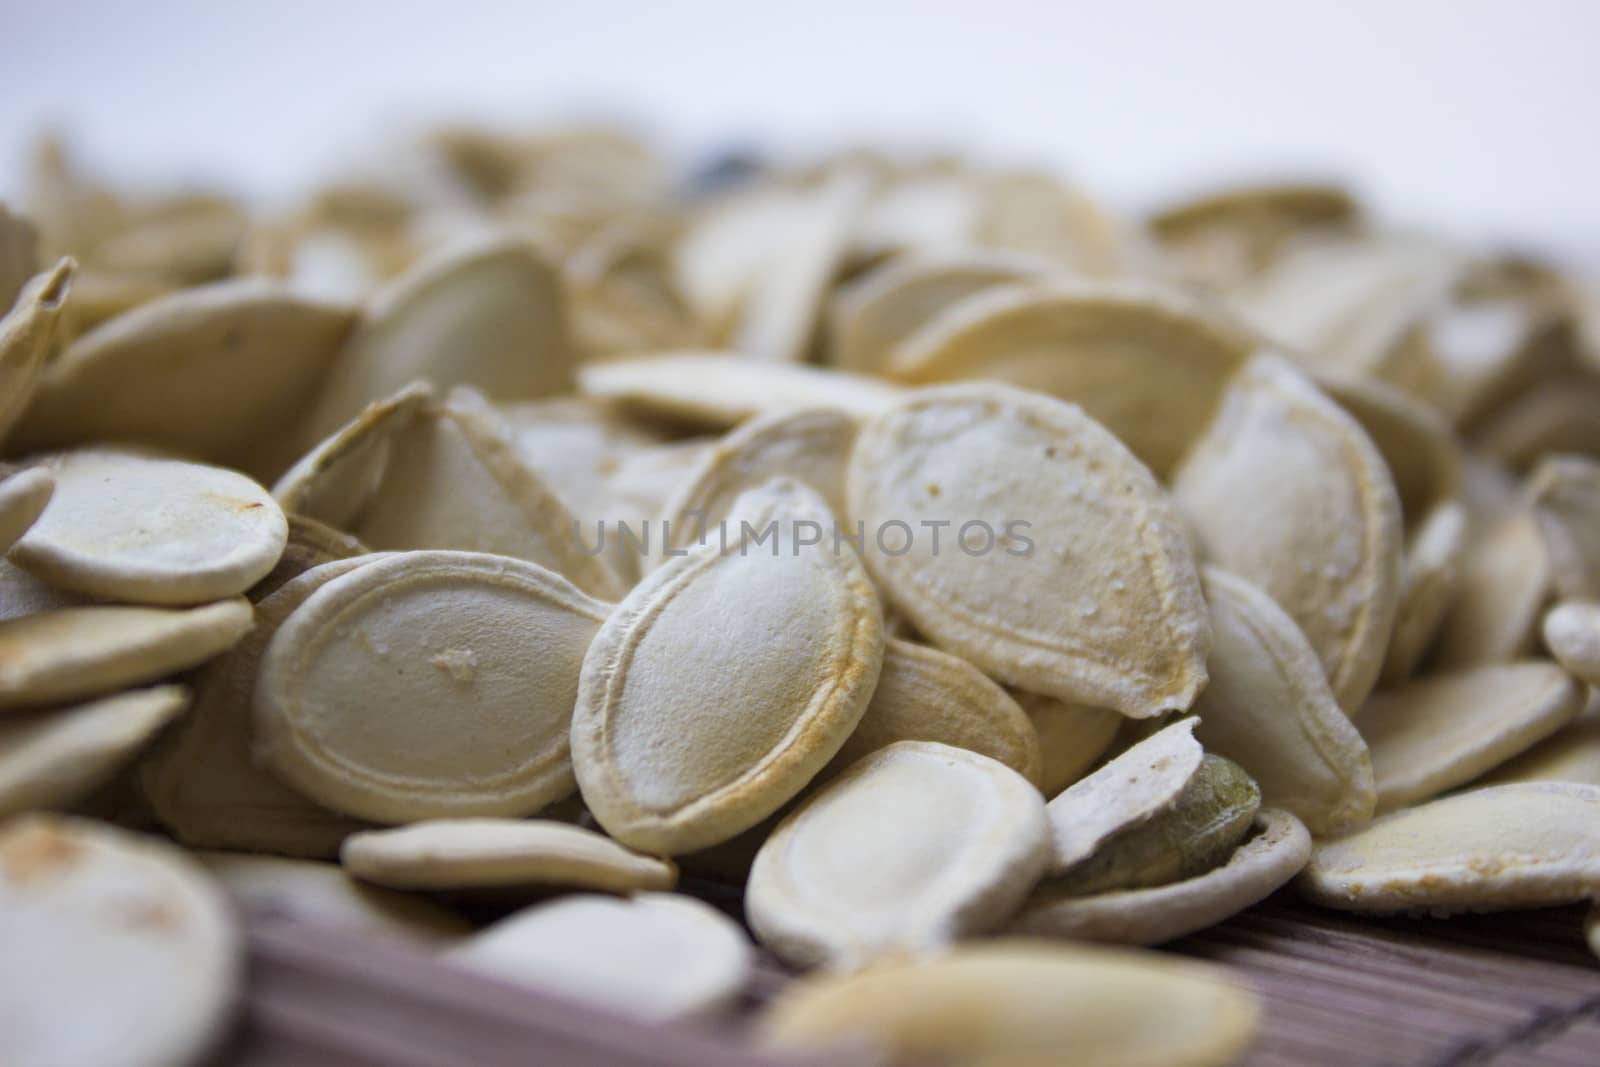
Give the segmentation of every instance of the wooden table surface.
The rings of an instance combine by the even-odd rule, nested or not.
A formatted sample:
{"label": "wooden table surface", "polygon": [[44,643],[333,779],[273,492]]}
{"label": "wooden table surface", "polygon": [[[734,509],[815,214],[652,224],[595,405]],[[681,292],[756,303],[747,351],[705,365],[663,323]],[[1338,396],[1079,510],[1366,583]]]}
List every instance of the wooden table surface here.
{"label": "wooden table surface", "polygon": [[[1223,964],[1260,993],[1265,1005],[1263,1031],[1245,1062],[1248,1067],[1495,1064],[1510,1067],[1589,1067],[1600,1063],[1600,969],[1582,941],[1582,908],[1452,918],[1376,920],[1314,909],[1282,893],[1221,926],[1170,945],[1170,950]],[[501,1067],[775,1067],[779,1064],[855,1066],[873,1061],[849,1050],[816,1058],[777,1058],[754,1051],[735,1024],[723,1027],[647,1027],[592,1008],[536,995],[440,965],[404,945],[381,944],[274,916],[251,918],[249,997],[233,1041],[217,1058],[218,1067]],[[769,962],[758,969],[745,1007],[752,1010],[787,980],[781,969]]]}

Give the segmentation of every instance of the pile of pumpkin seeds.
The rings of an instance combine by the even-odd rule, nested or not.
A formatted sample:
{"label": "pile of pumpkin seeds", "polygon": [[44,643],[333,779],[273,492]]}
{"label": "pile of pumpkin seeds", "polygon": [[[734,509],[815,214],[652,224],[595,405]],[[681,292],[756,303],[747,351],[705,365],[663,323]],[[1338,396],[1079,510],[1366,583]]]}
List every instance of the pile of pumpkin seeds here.
{"label": "pile of pumpkin seeds", "polygon": [[[29,188],[0,213],[0,872],[0,1062],[37,1065],[191,1064],[226,1034],[243,983],[240,909],[265,909],[412,943],[448,963],[651,1019],[716,1018],[736,1008],[760,946],[801,973],[741,1039],[779,1047],[867,1041],[901,1057],[990,1064],[1227,1063],[1247,1048],[1260,1017],[1253,994],[1224,972],[1147,948],[1218,923],[1287,886],[1331,909],[1445,914],[1581,902],[1600,893],[1600,295],[1552,262],[1402,229],[1319,183],[1247,186],[1130,219],[1053,175],[967,160],[853,151],[803,165],[722,166],[687,175],[633,136],[596,127],[513,134],[456,126],[404,146],[381,172],[348,174],[273,214],[208,189],[135,194],[83,170],[58,140],[40,144]],[[744,926],[694,897],[741,901]]]}

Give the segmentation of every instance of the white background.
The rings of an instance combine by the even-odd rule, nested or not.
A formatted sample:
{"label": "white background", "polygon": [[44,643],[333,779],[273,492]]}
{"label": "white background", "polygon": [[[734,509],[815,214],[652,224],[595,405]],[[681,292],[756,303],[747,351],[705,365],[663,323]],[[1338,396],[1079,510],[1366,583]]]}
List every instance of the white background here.
{"label": "white background", "polygon": [[401,0],[276,0],[272,3],[0,0],[0,197],[17,198],[28,142],[47,121],[64,125],[87,160],[135,178],[222,179],[260,196],[279,197],[427,116],[479,116],[501,121],[606,109],[644,120],[684,153],[742,138],[801,150],[843,138],[892,135],[919,144],[971,146],[996,159],[1053,162],[1118,205],[1135,210],[1238,175],[1331,173],[1355,180],[1386,217],[1444,227],[1463,236],[1513,241],[1600,268],[1600,0],[1387,0],[1023,3],[1016,0],[622,2],[589,0],[432,4]]}

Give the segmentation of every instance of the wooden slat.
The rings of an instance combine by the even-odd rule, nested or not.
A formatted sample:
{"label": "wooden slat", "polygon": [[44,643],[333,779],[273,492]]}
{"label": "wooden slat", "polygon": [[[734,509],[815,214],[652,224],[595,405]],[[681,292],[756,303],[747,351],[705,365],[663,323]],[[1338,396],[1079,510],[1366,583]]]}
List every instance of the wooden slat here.
{"label": "wooden slat", "polygon": [[[1438,920],[1366,918],[1314,909],[1284,893],[1225,924],[1170,945],[1169,950],[1216,962],[1259,992],[1265,1006],[1262,1034],[1244,1062],[1247,1067],[1306,1067],[1320,1064],[1422,1067],[1491,1064],[1507,1067],[1594,1067],[1600,1063],[1600,971],[1581,940],[1581,908]],[[218,1067],[500,1067],[821,1067],[864,1067],[866,1056],[841,1052],[809,1059],[783,1058],[758,1051],[745,1037],[746,1018],[715,1028],[648,1025],[448,968],[404,945],[378,944],[269,915],[250,919],[252,958],[248,1000],[235,1041],[217,1058]],[[791,977],[775,959],[762,954],[743,1004],[748,1017]],[[716,901],[736,915],[737,901]]]}

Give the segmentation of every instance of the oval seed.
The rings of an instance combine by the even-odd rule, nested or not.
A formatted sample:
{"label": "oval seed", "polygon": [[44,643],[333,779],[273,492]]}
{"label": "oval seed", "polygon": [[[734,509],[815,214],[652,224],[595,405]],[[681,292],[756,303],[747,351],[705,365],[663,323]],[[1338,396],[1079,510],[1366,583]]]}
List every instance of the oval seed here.
{"label": "oval seed", "polygon": [[1065,869],[1056,868],[1048,884],[1053,891],[1081,895],[1162,885],[1196,876],[1223,863],[1247,833],[1260,806],[1260,792],[1255,782],[1234,762],[1208,753],[1177,799],[1166,810],[1103,841],[1089,857]]}
{"label": "oval seed", "polygon": [[46,508],[54,491],[55,481],[49,470],[42,468],[25,468],[4,476],[0,481],[0,553],[8,552],[36,521]]}
{"label": "oval seed", "polygon": [[586,593],[605,598],[619,597],[623,586],[607,564],[580,541],[576,522],[550,486],[521,457],[508,430],[488,407],[458,394],[442,405],[429,400],[425,389],[412,386],[368,410],[301,461],[276,487],[275,492],[288,509],[340,527],[376,550],[448,550],[490,553],[531,561],[569,578]]}
{"label": "oval seed", "polygon": [[850,515],[864,524],[864,558],[891,601],[930,639],[1010,685],[1139,718],[1185,708],[1205,681],[1204,660],[1210,646],[1209,624],[1189,548],[1173,508],[1152,475],[1114,437],[1075,406],[1002,385],[974,384],[922,389],[865,426],[852,455],[849,476]]}
{"label": "oval seed", "polygon": [[1578,715],[1585,701],[1580,687],[1556,665],[1542,660],[1489,665],[1431,676],[1375,696],[1357,717],[1357,725],[1370,746],[1380,812],[1422,801],[1475,778],[1555,732]]}
{"label": "oval seed", "polygon": [[881,607],[856,553],[800,543],[800,522],[827,525],[833,520],[820,496],[796,482],[781,480],[741,497],[730,520],[740,528],[725,554],[715,542],[696,546],[658,567],[620,603],[587,651],[572,729],[572,757],[583,796],[598,822],[616,839],[643,850],[676,855],[720,843],[757,824],[794,796],[838,752],[865,712],[881,668],[883,643]]}
{"label": "oval seed", "polygon": [[1209,751],[1239,762],[1260,784],[1263,803],[1289,810],[1317,834],[1338,831],[1371,818],[1376,798],[1371,758],[1364,740],[1334,699],[1318,659],[1298,627],[1270,597],[1242,579],[1213,567],[1203,568],[1205,590],[1212,612],[1214,647],[1207,664],[1210,681],[1193,706],[1200,721],[1194,735]]}
{"label": "oval seed", "polygon": [[863,758],[786,818],[760,848],[750,874],[744,902],[749,922],[763,944],[793,965],[823,963],[848,969],[895,950],[925,954],[966,935],[985,932],[1003,922],[1044,872],[1050,849],[1043,800],[1034,786],[1013,771],[984,756],[932,742],[904,740]]}
{"label": "oval seed", "polygon": [[579,894],[532,907],[492,925],[445,957],[452,964],[521,984],[607,1005],[641,1019],[660,1020],[711,1016],[731,1007],[748,982],[755,955],[740,926],[709,905],[685,895],[645,892],[626,899]]}
{"label": "oval seed", "polygon": [[1078,403],[1161,477],[1169,473],[1191,441],[1201,433],[1232,374],[1259,342],[1213,309],[1180,292],[1143,281],[1121,280],[1012,285],[988,290],[949,308],[901,345],[888,369],[893,378],[923,385],[966,378],[992,379]]}
{"label": "oval seed", "polygon": [[[836,520],[842,523],[846,511],[845,473],[858,428],[857,419],[838,410],[816,409],[757,416],[738,427],[711,450],[665,506],[663,514],[670,525],[669,550],[680,550],[702,539],[717,540],[719,525],[728,517],[738,496],[779,476],[792,477],[820,493]],[[830,549],[833,530],[825,530]]]}
{"label": "oval seed", "polygon": [[472,385],[494,399],[519,399],[555,394],[571,387],[574,361],[566,330],[558,272],[526,241],[501,238],[443,250],[416,263],[369,300],[361,325],[350,339],[298,434],[302,449],[332,433],[371,403],[416,380],[426,380],[443,389],[460,384]]}
{"label": "oval seed", "polygon": [[1380,677],[1380,686],[1393,687],[1408,681],[1432,645],[1459,592],[1468,549],[1468,515],[1463,505],[1453,501],[1434,506],[1408,541],[1403,559],[1398,609]]}
{"label": "oval seed", "polygon": [[88,795],[142,749],[159,730],[189,704],[188,691],[181,686],[171,685],[124,693],[80,705],[0,718],[0,819],[21,811],[62,806]]}
{"label": "oval seed", "polygon": [[231,470],[123,451],[92,449],[63,454],[46,461],[56,485],[48,507],[9,554],[11,559],[53,585],[88,596],[150,604],[194,604],[241,594],[273,568],[287,543],[287,519],[263,487]]}
{"label": "oval seed", "polygon": [[240,907],[251,914],[281,915],[345,929],[362,935],[398,939],[429,947],[457,941],[473,930],[469,923],[422,897],[355,882],[338,864],[245,853],[207,852],[196,855]]}
{"label": "oval seed", "polygon": [[1197,721],[1191,717],[1177,721],[1137,743],[1050,801],[1046,809],[1054,842],[1050,874],[1066,871],[1092,856],[1100,847],[1118,834],[1144,824],[1173,806],[1202,765],[1205,754],[1193,735]]}
{"label": "oval seed", "polygon": [[1568,781],[1600,786],[1600,690],[1590,689],[1587,707],[1574,721],[1520,755],[1496,768],[1478,783],[1484,785],[1523,781]]}
{"label": "oval seed", "polygon": [[[286,618],[263,652],[254,698],[254,728],[259,756],[285,781],[328,808],[377,821],[398,821],[452,815],[525,815],[571,793],[574,784],[566,740],[582,657],[611,606],[587,597],[559,575],[523,561],[477,553],[419,552],[392,554],[327,582]],[[532,652],[527,635],[539,635]]]}
{"label": "oval seed", "polygon": [[343,837],[365,825],[316,804],[278,778],[254,757],[251,714],[263,653],[288,616],[328,582],[382,557],[370,555],[323,564],[295,577],[256,604],[253,629],[228,652],[204,666],[193,678],[193,711],[166,736],[140,767],[140,786],[155,815],[168,830],[189,847],[251,850],[314,858],[335,857]]}
{"label": "oval seed", "polygon": [[1275,356],[1259,356],[1244,368],[1227,391],[1217,415],[1174,477],[1173,492],[1214,562],[1258,586],[1289,613],[1319,655],[1338,703],[1348,714],[1360,705],[1378,678],[1397,607],[1402,543],[1398,496],[1383,459],[1357,423],[1293,367]]}
{"label": "oval seed", "polygon": [[533,887],[597,890],[620,893],[672,889],[677,880],[677,869],[669,860],[638,854],[601,835],[577,826],[545,819],[464,818],[427,820],[396,829],[364,832],[349,836],[341,850],[341,862],[354,877],[393,888],[442,890]]}
{"label": "oval seed", "polygon": [[1038,736],[1041,757],[1040,788],[1048,800],[1079,780],[1109,749],[1125,719],[1114,711],[1071,704],[1044,695],[1018,692],[1014,698],[1031,721]]}
{"label": "oval seed", "polygon": [[1009,933],[1032,936],[1053,936],[1081,940],[1146,945],[1161,944],[1221,923],[1270,896],[1304,869],[1312,848],[1312,836],[1298,819],[1286,811],[1264,808],[1256,814],[1253,830],[1225,862],[1193,877],[1154,887],[1108,891],[1087,896],[1060,892],[1049,881],[1037,889],[1008,928]]}
{"label": "oval seed", "polygon": [[148,682],[200,664],[231,647],[251,628],[251,607],[242,597],[188,610],[121,606],[84,606],[25,616],[0,622],[0,709],[40,706],[94,696]]}
{"label": "oval seed", "polygon": [[878,1043],[895,1060],[969,1063],[997,1067],[1047,1067],[1064,1063],[1093,1067],[1162,1064],[1168,1067],[1215,1067],[1234,1062],[1251,1042],[1260,1012],[1254,996],[1228,980],[1220,969],[1157,953],[1099,946],[1060,946],[1038,941],[1011,940],[959,948],[934,960],[897,960],[850,975],[821,974],[795,980],[776,998],[759,1024],[766,1043],[784,1047],[823,1045],[853,1040]]}
{"label": "oval seed", "polygon": [[11,440],[13,447],[33,451],[113,440],[163,449],[271,478],[295,455],[283,429],[308,405],[356,322],[352,308],[300,298],[278,283],[246,278],[195,287],[156,297],[74,340],[45,370],[39,392]]}
{"label": "oval seed", "polygon": [[749,359],[731,353],[690,351],[658,354],[586,365],[578,371],[580,391],[592,398],[611,401],[636,414],[674,419],[712,428],[729,428],[755,415],[802,408],[834,408],[855,415],[869,415],[896,402],[902,390],[878,379],[810,366]]}
{"label": "oval seed", "polygon": [[[7,1063],[54,1067],[94,1064],[104,1067],[178,1067],[198,1063],[221,1037],[241,986],[242,942],[225,898],[197,864],[172,847],[85,820],[28,815],[0,827],[0,942],[5,945],[7,965],[0,981],[0,995],[16,1022],[0,1039]],[[85,1025],[84,1010],[93,1010],[93,1025]]]}
{"label": "oval seed", "polygon": [[1589,686],[1600,686],[1600,602],[1569,601],[1556,606],[1544,617],[1543,634],[1545,644],[1562,667]]}
{"label": "oval seed", "polygon": [[[71,258],[61,260],[50,270],[28,280],[19,292],[3,292],[6,278],[0,277],[0,440],[6,440],[36,398],[78,266]],[[31,250],[25,270],[33,271]],[[0,224],[11,221],[10,216],[0,214]],[[0,275],[9,264],[0,263]]]}
{"label": "oval seed", "polygon": [[1471,790],[1383,816],[1359,831],[1319,843],[1297,884],[1302,892],[1317,903],[1337,909],[1369,912],[1426,911],[1435,915],[1549,906],[1594,898],[1600,881],[1600,787],[1564,782],[1511,783]]}
{"label": "oval seed", "polygon": [[844,370],[866,374],[881,373],[895,357],[897,348],[939,313],[974,294],[1004,283],[1015,282],[1044,273],[1049,264],[1023,255],[990,252],[964,252],[937,257],[907,256],[894,259],[848,286],[836,296],[830,353],[834,364]]}
{"label": "oval seed", "polygon": [[[892,638],[885,642],[882,668],[868,708],[858,725],[828,767],[828,772],[841,771],[865,756],[898,741],[936,742],[981,754],[1002,763],[1036,785],[1041,777],[1040,740],[1027,715],[1005,691],[966,661],[933,648]],[[1113,713],[1102,713],[1119,721]]]}

